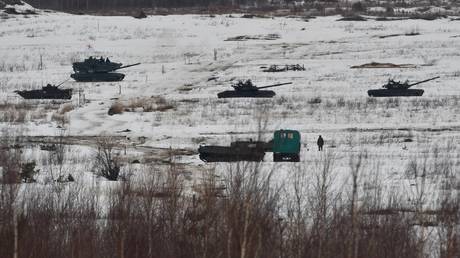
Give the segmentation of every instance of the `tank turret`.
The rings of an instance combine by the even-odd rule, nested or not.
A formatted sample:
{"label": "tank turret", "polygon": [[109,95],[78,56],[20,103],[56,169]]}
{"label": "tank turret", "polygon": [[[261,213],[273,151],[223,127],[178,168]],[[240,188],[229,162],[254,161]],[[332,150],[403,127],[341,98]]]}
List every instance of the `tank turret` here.
{"label": "tank turret", "polygon": [[99,58],[90,57],[81,62],[76,62],[71,65],[75,73],[70,76],[75,80],[80,82],[101,81],[120,81],[124,79],[125,75],[121,73],[113,72],[117,70],[134,66],[139,65],[139,63],[123,66],[122,63],[111,62],[108,57],[104,59],[103,57]]}
{"label": "tank turret", "polygon": [[389,79],[387,83],[382,86],[383,89],[373,89],[368,91],[368,95],[372,97],[387,97],[410,96],[422,96],[425,90],[421,89],[409,89],[413,86],[430,81],[441,77],[437,76],[429,79],[424,80],[410,84],[408,80],[404,81],[406,82],[394,81],[393,79]]}
{"label": "tank turret", "polygon": [[264,98],[270,98],[276,95],[275,91],[267,90],[260,90],[262,89],[281,86],[284,85],[292,84],[292,82],[276,84],[266,86],[258,87],[253,84],[251,80],[244,81],[240,80],[236,83],[231,86],[235,89],[218,93],[218,98],[239,98],[243,97]]}

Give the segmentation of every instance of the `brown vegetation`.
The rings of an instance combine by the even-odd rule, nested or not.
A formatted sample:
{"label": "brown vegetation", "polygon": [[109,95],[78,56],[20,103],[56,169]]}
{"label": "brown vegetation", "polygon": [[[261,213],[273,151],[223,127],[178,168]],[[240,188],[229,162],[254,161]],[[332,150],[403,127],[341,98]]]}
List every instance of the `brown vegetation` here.
{"label": "brown vegetation", "polygon": [[176,103],[171,101],[168,102],[166,99],[160,96],[154,96],[150,97],[140,98],[131,99],[125,102],[118,101],[112,104],[113,105],[109,108],[108,115],[120,114],[124,112],[134,112],[138,111],[147,112],[164,112],[176,108]]}
{"label": "brown vegetation", "polygon": [[[65,194],[52,190],[42,191],[30,184],[19,196],[16,184],[0,184],[0,236],[4,241],[0,241],[0,257],[12,257],[16,251],[19,257],[242,257],[357,257],[428,257],[428,253],[440,257],[455,257],[459,256],[458,237],[459,200],[454,187],[447,187],[436,212],[428,212],[424,207],[428,193],[428,177],[454,177],[451,160],[439,158],[432,167],[427,165],[427,159],[415,160],[408,165],[410,176],[417,178],[416,202],[408,205],[404,194],[389,193],[387,197],[382,196],[382,182],[379,178],[379,171],[374,171],[366,151],[351,156],[349,162],[349,181],[342,190],[337,191],[336,156],[326,152],[320,159],[306,165],[301,165],[289,172],[287,181],[281,185],[273,179],[278,170],[264,171],[258,163],[235,163],[227,166],[223,171],[204,170],[200,182],[189,191],[181,169],[171,162],[167,171],[161,172],[154,167],[143,167],[143,177],[137,181],[129,177],[109,189],[81,185],[70,183]],[[100,154],[113,160],[113,152],[108,145],[109,138],[100,138]],[[439,242],[430,242],[428,227],[439,238]],[[426,222],[433,217],[436,222],[436,227]],[[437,158],[436,150],[431,150],[432,156]]]}
{"label": "brown vegetation", "polygon": [[402,64],[384,63],[373,62],[364,64],[360,65],[352,66],[349,68],[416,68],[416,65],[412,64]]}

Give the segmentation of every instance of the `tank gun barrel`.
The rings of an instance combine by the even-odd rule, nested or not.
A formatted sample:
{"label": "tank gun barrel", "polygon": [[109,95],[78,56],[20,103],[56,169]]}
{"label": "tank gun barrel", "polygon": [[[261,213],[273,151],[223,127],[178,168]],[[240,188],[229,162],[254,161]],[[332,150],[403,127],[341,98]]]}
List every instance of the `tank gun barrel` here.
{"label": "tank gun barrel", "polygon": [[113,71],[126,68],[139,65],[142,63],[137,63],[133,64],[127,65],[112,69],[111,71]]}
{"label": "tank gun barrel", "polygon": [[271,85],[259,87],[256,88],[261,89],[275,87],[285,85],[292,84],[292,82],[288,82],[286,83],[282,83]]}
{"label": "tank gun barrel", "polygon": [[437,76],[435,77],[421,81],[413,83],[408,85],[410,87],[423,83],[436,79],[440,78],[440,76]]}
{"label": "tank gun barrel", "polygon": [[57,85],[56,87],[59,87],[60,86],[69,80],[71,79],[69,78],[65,80]]}

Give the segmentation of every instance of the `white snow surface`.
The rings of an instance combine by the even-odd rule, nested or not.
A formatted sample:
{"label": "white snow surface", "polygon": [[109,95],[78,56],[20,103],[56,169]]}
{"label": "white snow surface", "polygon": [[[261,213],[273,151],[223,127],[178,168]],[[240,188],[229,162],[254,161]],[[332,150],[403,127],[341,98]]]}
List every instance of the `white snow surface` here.
{"label": "white snow surface", "polygon": [[[81,83],[70,81],[62,86],[84,91],[88,103],[69,112],[68,134],[76,136],[123,135],[130,137],[148,137],[144,146],[197,149],[199,143],[228,145],[231,139],[257,137],[259,117],[267,115],[268,121],[263,137],[268,140],[274,130],[285,128],[296,129],[302,133],[303,161],[307,163],[322,158],[315,150],[315,140],[320,133],[326,139],[326,149],[334,151],[341,162],[341,168],[346,167],[350,156],[366,150],[381,166],[390,180],[402,179],[409,159],[420,156],[437,143],[445,151],[449,142],[456,147],[442,154],[456,159],[458,154],[460,101],[458,86],[459,76],[460,22],[443,19],[432,21],[417,20],[395,21],[338,22],[339,16],[321,17],[306,22],[299,18],[242,19],[221,15],[214,17],[191,15],[152,16],[141,20],[130,17],[101,17],[55,13],[44,13],[29,17],[14,16],[0,20],[0,65],[20,64],[23,69],[19,71],[0,70],[1,101],[25,101],[16,98],[13,91],[19,88],[38,87],[48,82],[57,83],[68,78],[72,71],[71,63],[91,56],[107,56],[113,61],[128,64],[139,62],[143,64],[123,70],[127,77],[123,81],[114,83]],[[407,98],[374,99],[367,97],[367,90],[380,87],[390,78],[414,81],[427,79],[436,75],[442,78],[418,86],[426,90],[423,97]],[[283,82],[294,84],[272,89],[278,94],[272,99],[217,99],[218,92],[230,89],[230,83],[236,79],[250,79],[259,86]],[[127,104],[137,98],[146,98],[159,95],[176,108],[160,112],[127,112],[109,117],[107,110],[117,100]],[[56,123],[47,119],[19,124],[0,123],[0,128],[20,127],[26,135],[56,135]],[[263,73],[259,67],[272,64],[304,64],[307,71],[278,73]],[[416,68],[392,69],[349,69],[353,66],[371,62],[414,64]],[[230,37],[245,35],[263,35],[275,33],[281,38],[274,40],[224,41]],[[188,162],[202,164],[197,156],[183,158]],[[41,56],[44,64],[43,71],[36,68]],[[402,34],[394,37],[378,38],[390,34]],[[403,36],[412,32],[419,32],[417,36]],[[74,94],[73,103],[77,104],[78,94]],[[126,129],[132,130],[127,133],[117,133]],[[186,55],[194,56],[185,61]],[[214,61],[214,50],[218,57]]]}

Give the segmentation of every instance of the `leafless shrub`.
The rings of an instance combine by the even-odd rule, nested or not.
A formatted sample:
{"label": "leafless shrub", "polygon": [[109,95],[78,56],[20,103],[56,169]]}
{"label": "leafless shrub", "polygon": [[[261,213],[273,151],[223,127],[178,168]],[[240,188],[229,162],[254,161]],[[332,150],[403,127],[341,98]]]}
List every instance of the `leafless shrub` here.
{"label": "leafless shrub", "polygon": [[21,178],[21,181],[25,183],[32,183],[36,181],[34,177],[34,176],[40,171],[35,169],[36,165],[35,161],[30,161],[32,162],[27,162],[23,164],[22,163],[22,168],[20,173],[19,174]]}
{"label": "leafless shrub", "polygon": [[20,64],[14,63],[16,64],[1,62],[0,65],[0,71],[3,72],[22,72],[27,70],[26,67],[25,63]]}
{"label": "leafless shrub", "polygon": [[313,98],[309,100],[308,101],[309,104],[320,104],[322,101],[320,97],[317,97]]}
{"label": "leafless shrub", "polygon": [[437,64],[439,60],[440,59],[435,58],[431,58],[428,56],[422,56],[422,58],[424,62],[423,66],[432,66]]}
{"label": "leafless shrub", "polygon": [[63,115],[71,111],[75,108],[72,103],[66,103],[68,104],[63,104],[59,109],[58,113],[61,115]]}
{"label": "leafless shrub", "polygon": [[130,100],[129,104],[126,105],[126,110],[129,111],[134,111],[138,108],[142,108],[143,112],[153,112],[158,111],[163,112],[171,109],[175,109],[175,103],[171,102],[169,102],[164,98],[160,96],[153,96],[149,98],[139,98],[131,100]]}
{"label": "leafless shrub", "polygon": [[26,120],[27,115],[27,111],[21,109],[17,109],[13,107],[9,108],[8,108],[2,112],[3,114],[1,117],[1,122],[18,123],[24,123]]}
{"label": "leafless shrub", "polygon": [[65,182],[74,181],[73,177],[70,174],[66,174],[66,161],[68,161],[68,154],[69,150],[68,146],[64,142],[66,135],[66,131],[62,129],[56,137],[56,142],[51,145],[52,149],[49,151],[45,157],[45,161],[44,162],[47,166],[47,170],[50,175],[52,180],[58,182]]}
{"label": "leafless shrub", "polygon": [[42,120],[46,119],[47,115],[47,113],[45,109],[43,108],[37,108],[36,110],[29,112],[29,120],[31,121],[35,121]]}
{"label": "leafless shrub", "polygon": [[112,104],[108,111],[108,114],[111,115],[118,114],[122,114],[124,110],[124,106],[123,104],[119,102],[116,102]]}
{"label": "leafless shrub", "polygon": [[65,114],[53,113],[51,116],[51,121],[55,121],[56,122],[60,125],[62,126],[69,123],[69,119],[67,115]]}
{"label": "leafless shrub", "polygon": [[117,181],[120,173],[120,165],[118,161],[118,158],[115,152],[116,142],[110,137],[106,136],[102,136],[97,139],[96,145],[97,144],[98,151],[95,153],[94,168],[96,169],[98,174],[102,176],[111,181]]}
{"label": "leafless shrub", "polygon": [[11,146],[15,144],[12,140],[13,138],[8,131],[4,130],[1,133],[2,139],[0,142],[0,184],[13,184],[19,182],[19,178],[21,159],[20,150],[11,148]]}

